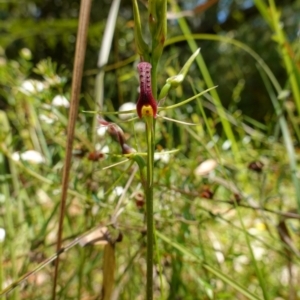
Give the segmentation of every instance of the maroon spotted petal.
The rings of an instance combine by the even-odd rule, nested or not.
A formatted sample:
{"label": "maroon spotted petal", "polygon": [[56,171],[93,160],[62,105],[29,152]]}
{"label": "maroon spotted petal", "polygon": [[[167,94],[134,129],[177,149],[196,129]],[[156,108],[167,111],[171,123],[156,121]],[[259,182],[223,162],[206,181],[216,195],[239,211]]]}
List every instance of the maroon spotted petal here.
{"label": "maroon spotted petal", "polygon": [[152,67],[150,63],[146,62],[142,62],[137,65],[140,81],[140,94],[139,98],[137,102],[137,113],[140,118],[144,117],[143,116],[143,112],[142,114],[143,107],[151,107],[153,112],[153,116],[155,119],[157,112],[157,103],[154,98],[152,93],[151,84],[151,69]]}

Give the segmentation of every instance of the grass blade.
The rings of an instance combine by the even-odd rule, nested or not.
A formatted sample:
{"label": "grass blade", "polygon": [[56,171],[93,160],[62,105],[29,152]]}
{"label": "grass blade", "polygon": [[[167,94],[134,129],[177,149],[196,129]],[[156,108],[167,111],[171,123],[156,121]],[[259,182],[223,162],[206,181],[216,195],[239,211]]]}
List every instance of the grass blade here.
{"label": "grass blade", "polygon": [[202,267],[218,278],[222,280],[224,282],[228,284],[248,298],[248,299],[253,300],[259,300],[259,298],[255,295],[251,293],[245,288],[239,284],[217,269],[205,263],[194,254],[188,250],[188,249],[181,245],[171,240],[160,232],[156,231],[156,236],[173,247],[178,250],[183,254],[195,260],[202,265]]}

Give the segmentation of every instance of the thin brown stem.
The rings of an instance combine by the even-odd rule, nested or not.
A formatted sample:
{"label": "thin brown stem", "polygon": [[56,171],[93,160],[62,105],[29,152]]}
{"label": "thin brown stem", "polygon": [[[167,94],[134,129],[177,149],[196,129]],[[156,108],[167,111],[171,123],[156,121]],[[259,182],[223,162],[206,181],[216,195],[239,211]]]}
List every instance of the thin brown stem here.
{"label": "thin brown stem", "polygon": [[[74,137],[75,127],[79,104],[79,98],[81,87],[82,78],[86,47],[88,28],[92,0],[82,0],[80,8],[79,21],[75,54],[72,85],[71,96],[71,103],[69,115],[69,119],[67,132],[66,155],[62,180],[62,193],[60,207],[59,226],[57,236],[57,248],[56,246],[57,253],[59,253],[62,245],[62,241],[63,225],[68,187],[69,173],[71,164],[72,150],[72,146]],[[56,288],[58,275],[59,259],[59,255],[55,262],[54,277],[52,295],[52,299],[55,300],[56,296]]]}

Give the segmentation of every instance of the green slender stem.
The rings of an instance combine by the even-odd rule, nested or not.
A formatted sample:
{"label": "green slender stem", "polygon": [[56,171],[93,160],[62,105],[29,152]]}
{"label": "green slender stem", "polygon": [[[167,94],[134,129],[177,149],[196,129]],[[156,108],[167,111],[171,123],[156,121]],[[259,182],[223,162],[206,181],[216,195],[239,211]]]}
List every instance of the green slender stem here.
{"label": "green slender stem", "polygon": [[146,196],[146,213],[147,235],[147,275],[146,300],[153,300],[153,254],[154,234],[153,213],[153,173],[154,151],[154,122],[153,117],[145,117],[147,141],[148,154],[147,159],[147,171]]}
{"label": "green slender stem", "polygon": [[152,92],[154,99],[157,99],[157,62],[152,62],[151,77],[151,82]]}
{"label": "green slender stem", "polygon": [[4,260],[3,245],[3,241],[0,241],[0,262],[1,260],[0,267],[0,290],[2,290],[4,286],[3,284],[4,282],[4,272],[3,263],[2,263]]}
{"label": "green slender stem", "polygon": [[[280,13],[277,8],[274,0],[268,0],[269,6],[263,1],[253,0],[255,5],[266,22],[274,33],[273,39],[278,45],[278,49],[282,59],[288,78],[290,85],[291,90],[292,90],[298,113],[300,115],[300,99],[299,78],[299,73],[295,67],[294,59],[289,52],[290,44],[288,40],[280,19]],[[296,131],[296,135],[299,141],[298,135]]]}

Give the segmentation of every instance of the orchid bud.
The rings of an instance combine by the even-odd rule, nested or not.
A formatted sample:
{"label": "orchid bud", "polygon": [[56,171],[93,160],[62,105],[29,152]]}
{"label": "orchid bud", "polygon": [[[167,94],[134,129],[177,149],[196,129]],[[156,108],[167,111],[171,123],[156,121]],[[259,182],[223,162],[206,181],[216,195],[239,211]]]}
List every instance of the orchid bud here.
{"label": "orchid bud", "polygon": [[101,118],[99,118],[98,121],[100,125],[105,126],[107,127],[107,131],[109,135],[115,139],[119,143],[123,150],[123,145],[125,142],[125,136],[123,131],[117,124],[109,122]]}
{"label": "orchid bud", "polygon": [[136,150],[133,148],[132,148],[128,145],[124,143],[122,146],[122,153],[125,154],[131,154],[136,153]]}
{"label": "orchid bud", "polygon": [[159,100],[167,96],[168,93],[171,88],[176,88],[182,83],[186,76],[189,69],[196,58],[200,51],[200,49],[199,47],[188,60],[183,67],[180,72],[176,75],[171,77],[166,80],[166,83],[162,89],[158,98]]}

